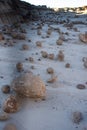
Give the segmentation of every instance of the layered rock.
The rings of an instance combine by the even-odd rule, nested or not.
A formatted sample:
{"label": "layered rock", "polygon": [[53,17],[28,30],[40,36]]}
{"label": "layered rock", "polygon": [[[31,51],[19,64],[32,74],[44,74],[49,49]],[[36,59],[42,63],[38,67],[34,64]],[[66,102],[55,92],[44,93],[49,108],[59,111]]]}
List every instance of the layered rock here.
{"label": "layered rock", "polygon": [[0,0],[0,25],[2,23],[6,24],[9,23],[9,24],[18,22],[23,21],[24,18],[31,15],[30,14],[31,5],[25,2],[23,2],[19,0]]}

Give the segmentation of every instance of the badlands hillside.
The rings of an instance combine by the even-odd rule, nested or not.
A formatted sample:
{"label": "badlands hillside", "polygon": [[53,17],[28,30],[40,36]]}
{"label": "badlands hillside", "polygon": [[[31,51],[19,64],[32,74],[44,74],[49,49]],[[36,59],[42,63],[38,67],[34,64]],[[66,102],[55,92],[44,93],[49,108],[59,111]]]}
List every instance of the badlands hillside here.
{"label": "badlands hillside", "polygon": [[0,3],[0,130],[87,130],[87,6],[75,8],[57,8],[51,9],[44,6],[35,6],[19,0],[1,0]]}

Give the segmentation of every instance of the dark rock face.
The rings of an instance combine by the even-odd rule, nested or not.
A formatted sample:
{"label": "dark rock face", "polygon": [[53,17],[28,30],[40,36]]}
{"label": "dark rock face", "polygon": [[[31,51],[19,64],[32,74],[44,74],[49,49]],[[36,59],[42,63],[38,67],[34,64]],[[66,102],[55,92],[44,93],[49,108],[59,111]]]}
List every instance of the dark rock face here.
{"label": "dark rock face", "polygon": [[5,24],[10,23],[8,24],[24,21],[22,20],[28,17],[30,17],[31,13],[30,14],[31,9],[31,5],[25,2],[18,0],[0,0],[0,23],[4,23]]}

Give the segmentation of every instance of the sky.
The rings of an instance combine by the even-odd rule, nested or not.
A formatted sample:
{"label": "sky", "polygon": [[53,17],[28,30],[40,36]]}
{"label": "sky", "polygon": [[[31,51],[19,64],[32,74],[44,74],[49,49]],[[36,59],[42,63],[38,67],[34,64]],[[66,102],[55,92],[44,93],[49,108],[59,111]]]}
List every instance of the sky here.
{"label": "sky", "polygon": [[82,6],[87,5],[87,0],[24,0],[22,1],[26,1],[32,4],[37,5],[47,5],[47,7],[61,7],[59,8],[64,7],[78,7]]}

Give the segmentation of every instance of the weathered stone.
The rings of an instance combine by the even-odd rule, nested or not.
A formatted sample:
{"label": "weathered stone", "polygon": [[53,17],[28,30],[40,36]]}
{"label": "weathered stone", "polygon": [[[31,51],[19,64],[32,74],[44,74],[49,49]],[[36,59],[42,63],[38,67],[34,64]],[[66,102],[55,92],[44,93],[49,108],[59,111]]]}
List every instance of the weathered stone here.
{"label": "weathered stone", "polygon": [[8,114],[4,112],[0,112],[0,121],[5,121],[9,119],[9,115]]}
{"label": "weathered stone", "polygon": [[21,75],[13,80],[11,84],[13,90],[19,94],[20,95],[22,95],[26,97],[37,98],[41,98],[45,97],[46,92],[46,88],[44,83],[39,76],[36,76],[31,73],[25,73]]}
{"label": "weathered stone", "polygon": [[31,5],[30,4],[20,0],[1,0],[0,3],[0,23],[8,24],[9,22],[9,24],[16,23],[20,22],[24,20],[31,15],[32,10],[33,10]]}
{"label": "weathered stone", "polygon": [[54,59],[54,54],[52,53],[53,54],[48,54],[48,58],[52,60]]}
{"label": "weathered stone", "polygon": [[65,66],[66,68],[70,68],[70,63],[66,63]]}
{"label": "weathered stone", "polygon": [[73,112],[72,116],[73,122],[77,124],[80,123],[83,118],[82,113],[77,111],[78,112]]}
{"label": "weathered stone", "polygon": [[52,74],[54,73],[54,69],[52,67],[48,67],[50,68],[47,68],[47,73]]}
{"label": "weathered stone", "polygon": [[5,93],[9,93],[10,91],[10,86],[8,85],[4,85],[2,88],[2,92]]}
{"label": "weathered stone", "polygon": [[6,125],[3,130],[17,130],[16,125],[12,124],[6,124]]}
{"label": "weathered stone", "polygon": [[79,89],[85,89],[86,87],[86,86],[82,84],[78,84],[76,87]]}
{"label": "weathered stone", "polygon": [[80,33],[79,38],[82,42],[87,43],[87,33],[83,34],[81,34]]}
{"label": "weathered stone", "polygon": [[37,41],[36,44],[36,46],[41,47],[42,47],[42,42],[41,41]]}
{"label": "weathered stone", "polygon": [[64,61],[64,55],[62,51],[60,50],[58,54],[58,60],[60,61]]}
{"label": "weathered stone", "polygon": [[23,70],[23,64],[20,62],[19,61],[16,65],[16,68],[18,72],[24,71]]}
{"label": "weathered stone", "polygon": [[29,46],[27,44],[23,44],[22,46],[22,50],[29,50]]}
{"label": "weathered stone", "polygon": [[48,53],[44,51],[40,52],[42,53],[42,57],[47,58],[48,57]]}
{"label": "weathered stone", "polygon": [[5,101],[3,107],[4,112],[8,113],[12,113],[17,112],[19,108],[19,104],[16,97],[11,95],[11,96],[8,97]]}
{"label": "weathered stone", "polygon": [[56,42],[57,45],[62,45],[63,44],[63,40],[62,39],[58,39]]}

